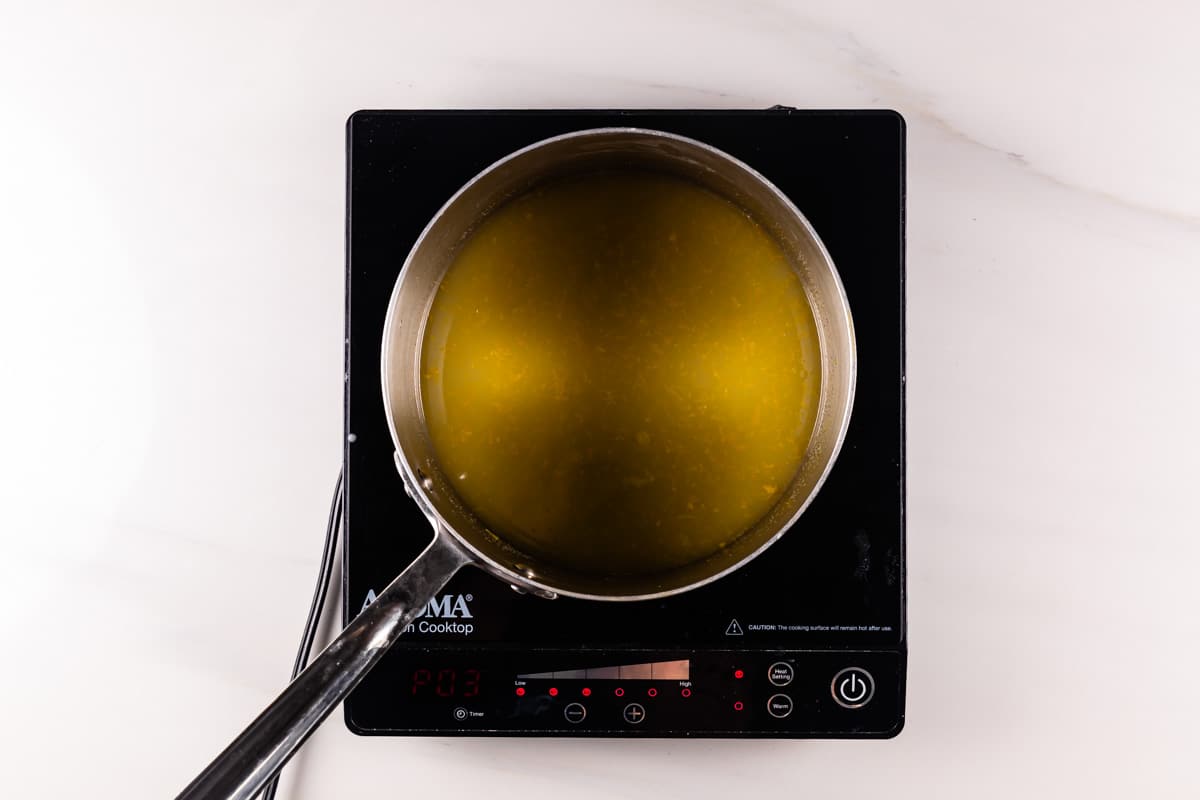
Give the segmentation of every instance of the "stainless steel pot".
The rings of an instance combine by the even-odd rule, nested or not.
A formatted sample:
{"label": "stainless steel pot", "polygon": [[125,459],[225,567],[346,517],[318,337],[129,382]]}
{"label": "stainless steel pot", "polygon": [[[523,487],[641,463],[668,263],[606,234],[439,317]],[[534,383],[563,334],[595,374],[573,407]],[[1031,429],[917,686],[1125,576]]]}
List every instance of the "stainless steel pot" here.
{"label": "stainless steel pot", "polygon": [[[402,484],[431,522],[434,540],[181,795],[180,799],[251,798],[378,661],[437,591],[463,566],[474,564],[515,587],[550,599],[562,595],[598,601],[633,601],[681,593],[713,581],[747,563],[777,540],[811,502],[834,463],[849,422],[855,383],[855,351],[852,321],[842,284],[830,257],[804,216],[780,191],[749,166],[706,144],[673,134],[636,128],[606,128],[575,132],[538,142],[501,159],[464,185],[431,220],[407,257],[391,298],[383,339],[382,386]],[[820,340],[822,372],[821,401],[810,443],[797,474],[772,510],[739,538],[703,560],[664,573],[627,577],[581,572],[523,553],[486,528],[460,500],[438,464],[424,422],[419,391],[419,364],[424,327],[437,287],[464,239],[490,210],[543,180],[572,172],[615,167],[643,168],[678,174],[735,201],[779,240],[790,257],[813,309]]]}

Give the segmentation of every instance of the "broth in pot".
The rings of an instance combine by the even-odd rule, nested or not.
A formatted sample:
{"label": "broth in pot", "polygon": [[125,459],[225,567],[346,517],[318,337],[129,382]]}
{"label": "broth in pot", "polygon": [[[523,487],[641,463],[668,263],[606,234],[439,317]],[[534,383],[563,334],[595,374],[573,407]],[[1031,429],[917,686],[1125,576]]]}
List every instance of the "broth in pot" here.
{"label": "broth in pot", "polygon": [[562,568],[632,576],[661,572],[701,560],[724,548],[768,513],[794,478],[809,445],[821,393],[821,352],[815,320],[804,288],[780,243],[744,210],[726,198],[684,177],[646,170],[617,169],[557,177],[514,197],[484,217],[464,241],[436,290],[425,326],[420,355],[421,406],[436,458],[465,506],[502,539]]}

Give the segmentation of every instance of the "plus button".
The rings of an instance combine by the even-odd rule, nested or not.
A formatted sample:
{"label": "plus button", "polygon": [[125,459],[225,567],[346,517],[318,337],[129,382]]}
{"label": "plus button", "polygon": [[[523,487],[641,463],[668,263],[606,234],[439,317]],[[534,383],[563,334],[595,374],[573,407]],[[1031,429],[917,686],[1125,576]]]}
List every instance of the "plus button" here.
{"label": "plus button", "polygon": [[633,724],[639,724],[644,718],[646,712],[643,706],[637,703],[630,703],[624,708],[623,715],[626,722]]}

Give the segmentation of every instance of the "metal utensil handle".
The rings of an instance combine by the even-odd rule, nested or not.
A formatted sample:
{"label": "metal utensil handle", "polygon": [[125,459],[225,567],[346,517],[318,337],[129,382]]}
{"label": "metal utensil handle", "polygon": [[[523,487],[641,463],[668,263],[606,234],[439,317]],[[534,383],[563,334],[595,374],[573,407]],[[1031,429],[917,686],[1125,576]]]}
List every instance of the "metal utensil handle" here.
{"label": "metal utensil handle", "polygon": [[327,716],[346,697],[380,659],[427,603],[470,558],[450,537],[438,532],[433,542],[359,614],[317,658],[179,795],[176,800],[250,800],[281,768]]}

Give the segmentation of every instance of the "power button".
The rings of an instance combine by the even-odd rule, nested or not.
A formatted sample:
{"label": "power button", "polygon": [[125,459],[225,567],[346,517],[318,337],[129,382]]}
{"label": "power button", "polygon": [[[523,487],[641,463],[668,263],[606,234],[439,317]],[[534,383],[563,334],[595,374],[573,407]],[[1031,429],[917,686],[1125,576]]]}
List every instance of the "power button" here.
{"label": "power button", "polygon": [[856,709],[865,706],[873,697],[875,686],[872,676],[864,669],[857,667],[851,667],[840,670],[834,677],[831,683],[832,698],[841,706],[848,709]]}

